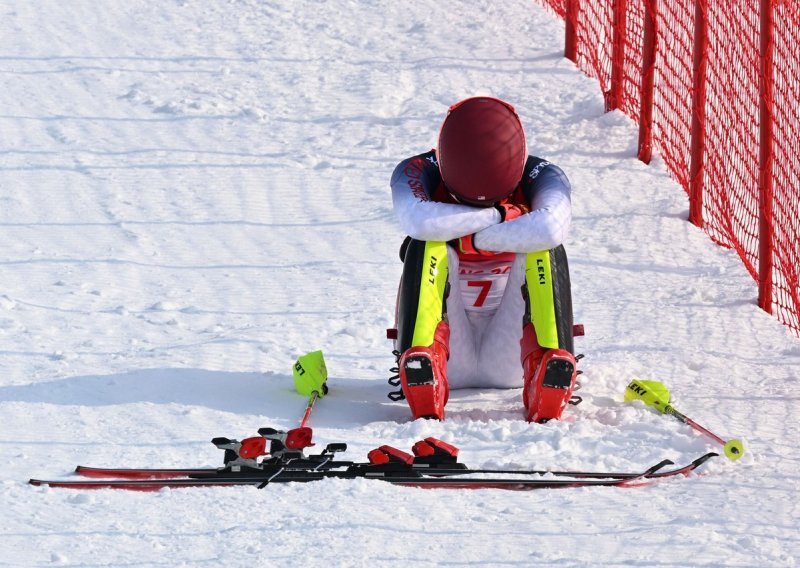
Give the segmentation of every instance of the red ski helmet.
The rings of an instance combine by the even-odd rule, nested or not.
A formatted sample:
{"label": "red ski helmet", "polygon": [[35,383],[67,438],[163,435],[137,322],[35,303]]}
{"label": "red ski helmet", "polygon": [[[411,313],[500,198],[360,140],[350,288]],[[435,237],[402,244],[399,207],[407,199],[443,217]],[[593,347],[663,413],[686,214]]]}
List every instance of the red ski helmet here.
{"label": "red ski helmet", "polygon": [[527,149],[524,131],[520,119],[513,106],[499,99],[490,97],[472,97],[450,106],[440,131],[437,152],[440,172],[446,188],[460,202],[480,206],[490,206],[511,194],[520,182],[527,158]]}

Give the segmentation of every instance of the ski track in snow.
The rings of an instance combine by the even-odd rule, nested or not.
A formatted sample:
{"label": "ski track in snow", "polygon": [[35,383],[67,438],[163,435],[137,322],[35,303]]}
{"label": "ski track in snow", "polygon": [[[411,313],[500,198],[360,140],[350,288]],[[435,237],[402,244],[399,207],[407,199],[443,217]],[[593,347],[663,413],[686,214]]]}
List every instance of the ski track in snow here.
{"label": "ski track in snow", "polygon": [[[800,342],[755,306],[756,288],[732,251],[722,250],[687,222],[688,200],[657,159],[648,167],[635,160],[636,128],[621,113],[604,114],[600,88],[561,56],[564,24],[529,2],[315,2],[131,0],[123,3],[41,1],[0,6],[0,224],[4,245],[0,251],[0,403],[4,480],[0,486],[0,566],[213,566],[532,565],[795,566],[800,552],[797,460]],[[393,216],[387,182],[398,160],[433,147],[447,106],[476,93],[503,97],[518,106],[534,152],[565,168],[574,186],[574,224],[568,243],[577,321],[585,323],[582,405],[567,410],[564,421],[535,426],[522,421],[521,391],[454,391],[445,423],[411,422],[406,407],[385,398],[392,355],[383,331],[392,324],[402,236]],[[52,490],[29,487],[27,478],[66,476],[76,466],[214,466],[222,456],[208,441],[214,436],[247,437],[263,426],[290,428],[298,423],[306,402],[293,391],[291,366],[297,356],[317,348],[325,352],[331,391],[310,417],[318,445],[347,440],[352,460],[384,442],[406,450],[429,434],[460,446],[462,461],[476,467],[641,469],[667,457],[681,464],[717,447],[686,427],[642,407],[622,403],[623,389],[632,376],[666,381],[680,410],[723,437],[743,437],[749,453],[739,462],[713,461],[692,479],[670,480],[639,490],[429,491],[362,481],[333,481],[282,487],[164,491],[154,494]]]}

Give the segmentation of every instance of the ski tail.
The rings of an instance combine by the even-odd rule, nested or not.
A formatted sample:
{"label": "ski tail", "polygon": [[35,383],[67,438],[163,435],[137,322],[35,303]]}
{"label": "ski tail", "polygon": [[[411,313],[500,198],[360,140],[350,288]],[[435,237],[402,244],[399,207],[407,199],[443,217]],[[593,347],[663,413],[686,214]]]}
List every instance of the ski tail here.
{"label": "ski tail", "polygon": [[215,468],[185,468],[181,469],[141,468],[102,468],[83,466],[80,465],[75,468],[75,473],[83,477],[90,478],[147,479],[167,479],[185,477],[196,475],[215,474],[218,470]]}

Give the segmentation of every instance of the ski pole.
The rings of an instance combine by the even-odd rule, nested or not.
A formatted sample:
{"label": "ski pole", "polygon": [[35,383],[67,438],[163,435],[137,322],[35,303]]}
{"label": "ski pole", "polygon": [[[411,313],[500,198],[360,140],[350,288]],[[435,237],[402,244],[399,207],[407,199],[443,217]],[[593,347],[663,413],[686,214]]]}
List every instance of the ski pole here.
{"label": "ski pole", "polygon": [[743,442],[737,439],[725,440],[677,410],[670,403],[670,392],[663,383],[656,381],[633,379],[627,386],[625,394],[625,401],[639,400],[662,413],[669,415],[722,445],[725,455],[731,460],[737,460],[742,457],[744,450]]}
{"label": "ski pole", "polygon": [[301,394],[309,397],[307,405],[299,427],[291,430],[287,434],[286,446],[292,449],[300,449],[311,445],[312,429],[307,424],[316,401],[328,393],[327,381],[327,371],[322,351],[315,351],[299,357],[293,368],[293,376],[296,390]]}
{"label": "ski pole", "polygon": [[306,426],[312,410],[315,403],[319,397],[319,393],[316,391],[314,391],[309,399],[308,403],[299,427],[304,429]]}

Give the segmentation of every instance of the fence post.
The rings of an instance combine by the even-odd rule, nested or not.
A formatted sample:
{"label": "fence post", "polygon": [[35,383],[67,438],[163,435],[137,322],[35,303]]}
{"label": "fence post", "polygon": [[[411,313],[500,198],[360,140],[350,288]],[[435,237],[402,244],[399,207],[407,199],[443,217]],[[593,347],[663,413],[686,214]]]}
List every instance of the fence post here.
{"label": "fence post", "polygon": [[690,170],[689,177],[689,196],[690,206],[689,221],[699,227],[703,227],[703,200],[705,152],[706,118],[707,48],[707,0],[695,0],[695,7],[694,30],[693,77]]}
{"label": "fence post", "polygon": [[579,0],[566,0],[565,11],[565,57],[572,61],[573,63],[577,63],[577,31],[579,8]]}
{"label": "fence post", "polygon": [[606,112],[620,108],[623,96],[623,91],[622,87],[623,83],[624,61],[627,37],[627,0],[613,0],[613,15],[612,38],[611,80],[610,89],[605,94],[605,108]]}
{"label": "fence post", "polygon": [[759,292],[758,305],[768,313],[772,313],[773,231],[773,116],[772,108],[773,102],[773,26],[772,0],[761,0],[760,7],[759,100],[760,133],[759,164]]}
{"label": "fence post", "polygon": [[656,22],[658,15],[658,0],[645,0],[644,36],[643,45],[642,77],[640,110],[638,158],[645,163],[649,163],[652,156],[652,149],[653,99],[655,64],[657,46],[656,27]]}

